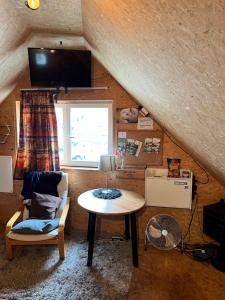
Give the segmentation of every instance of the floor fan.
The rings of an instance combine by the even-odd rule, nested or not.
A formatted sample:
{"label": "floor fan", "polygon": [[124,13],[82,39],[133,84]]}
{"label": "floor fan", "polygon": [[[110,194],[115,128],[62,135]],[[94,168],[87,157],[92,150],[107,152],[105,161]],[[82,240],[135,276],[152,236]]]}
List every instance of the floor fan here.
{"label": "floor fan", "polygon": [[169,215],[163,214],[158,214],[150,219],[146,227],[145,234],[145,249],[147,249],[148,242],[149,242],[155,247],[158,249],[163,250],[168,250],[172,249],[176,247],[181,243],[182,239],[182,232],[180,226],[175,219],[175,218]]}
{"label": "floor fan", "polygon": [[217,248],[212,244],[194,244],[192,245],[184,244],[184,240],[180,226],[174,217],[169,215],[164,214],[160,214],[151,218],[148,223],[146,227],[145,234],[145,251],[149,242],[156,248],[162,250],[169,250],[174,248],[178,248],[183,253],[189,254],[195,259],[199,261],[207,261],[211,259],[214,266],[221,271],[225,273],[225,237],[223,242],[221,245],[220,250],[215,258],[214,258]]}

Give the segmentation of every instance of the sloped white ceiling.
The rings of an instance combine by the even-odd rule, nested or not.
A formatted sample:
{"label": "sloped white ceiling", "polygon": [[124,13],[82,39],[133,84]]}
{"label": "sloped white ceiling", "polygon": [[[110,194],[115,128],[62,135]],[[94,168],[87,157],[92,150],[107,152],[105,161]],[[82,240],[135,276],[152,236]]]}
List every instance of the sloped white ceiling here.
{"label": "sloped white ceiling", "polygon": [[[23,40],[28,33],[27,28],[24,21],[20,16],[15,10],[13,6],[13,1],[8,1],[0,0],[0,44],[1,42],[0,51],[0,103],[11,91],[15,85],[15,80],[19,73],[17,66],[18,56],[17,58],[18,49]],[[15,69],[13,68],[15,63]]]}
{"label": "sloped white ceiling", "polygon": [[143,105],[150,110],[157,119],[162,124],[180,141],[206,166],[224,183],[225,175],[225,37],[225,0],[149,0],[113,1],[83,0],[83,23],[85,37],[95,55],[120,83],[129,92]]}
{"label": "sloped white ceiling", "polygon": [[82,19],[81,4],[81,0],[40,0],[40,6],[38,10],[33,11],[25,7],[23,0],[15,1],[10,0],[10,2],[14,2],[15,10],[25,21],[27,25],[30,30],[34,30],[40,32],[45,31],[43,32],[59,33],[81,35],[82,33]]}
{"label": "sloped white ceiling", "polygon": [[41,5],[38,11],[32,11],[24,6],[24,1],[0,0],[0,35],[1,39],[0,56],[0,103],[14,86],[17,77],[27,64],[26,46],[47,47],[55,46],[63,38],[63,47],[83,47],[86,39],[86,44],[97,58],[128,92],[132,95],[154,115],[158,121],[162,124],[180,141],[224,184],[225,180],[225,124],[224,120],[225,106],[225,0],[115,0],[100,1],[96,0],[63,0],[40,0]]}

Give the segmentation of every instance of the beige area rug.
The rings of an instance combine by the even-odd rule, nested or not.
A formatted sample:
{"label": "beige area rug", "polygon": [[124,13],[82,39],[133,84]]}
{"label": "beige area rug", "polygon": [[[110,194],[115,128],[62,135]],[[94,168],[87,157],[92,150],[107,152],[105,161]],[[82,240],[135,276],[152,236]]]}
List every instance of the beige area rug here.
{"label": "beige area rug", "polygon": [[95,243],[93,262],[93,266],[89,269],[86,265],[87,255],[87,242],[72,235],[68,241],[68,245],[66,257],[64,261],[59,260],[58,250],[56,246],[31,246],[21,247],[16,253],[16,257],[11,261],[5,260],[5,252],[4,243],[1,238],[0,247],[0,298],[10,300],[40,300],[38,299],[58,300],[119,299],[124,299],[127,295],[132,275],[131,245],[129,241],[104,241],[100,240]]}

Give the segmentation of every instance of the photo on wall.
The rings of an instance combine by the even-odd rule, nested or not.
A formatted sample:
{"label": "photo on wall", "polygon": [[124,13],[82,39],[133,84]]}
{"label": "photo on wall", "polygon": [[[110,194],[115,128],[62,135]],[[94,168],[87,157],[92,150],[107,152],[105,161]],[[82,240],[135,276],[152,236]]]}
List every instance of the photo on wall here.
{"label": "photo on wall", "polygon": [[142,146],[142,142],[134,139],[127,139],[126,146],[126,154],[131,155],[138,156],[140,152]]}
{"label": "photo on wall", "polygon": [[149,117],[138,117],[138,120],[137,129],[152,130],[153,130],[153,119]]}
{"label": "photo on wall", "polygon": [[125,153],[126,151],[126,132],[118,132],[117,148],[117,150],[121,153]]}
{"label": "photo on wall", "polygon": [[160,149],[160,145],[161,141],[160,138],[146,138],[144,144],[144,152],[147,153],[158,153]]}
{"label": "photo on wall", "polygon": [[118,108],[117,111],[117,122],[120,123],[126,124],[127,123],[138,123],[138,118],[139,112],[138,108],[132,107],[130,108]]}

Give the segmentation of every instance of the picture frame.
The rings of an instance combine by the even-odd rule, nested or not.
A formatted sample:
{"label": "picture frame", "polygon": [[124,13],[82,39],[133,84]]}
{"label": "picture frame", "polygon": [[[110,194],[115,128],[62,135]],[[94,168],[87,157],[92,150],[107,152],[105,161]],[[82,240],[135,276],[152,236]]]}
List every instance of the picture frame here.
{"label": "picture frame", "polygon": [[120,123],[124,124],[133,123],[138,123],[138,120],[139,112],[138,108],[134,107],[129,107],[131,108],[117,108],[116,114],[117,122]]}

